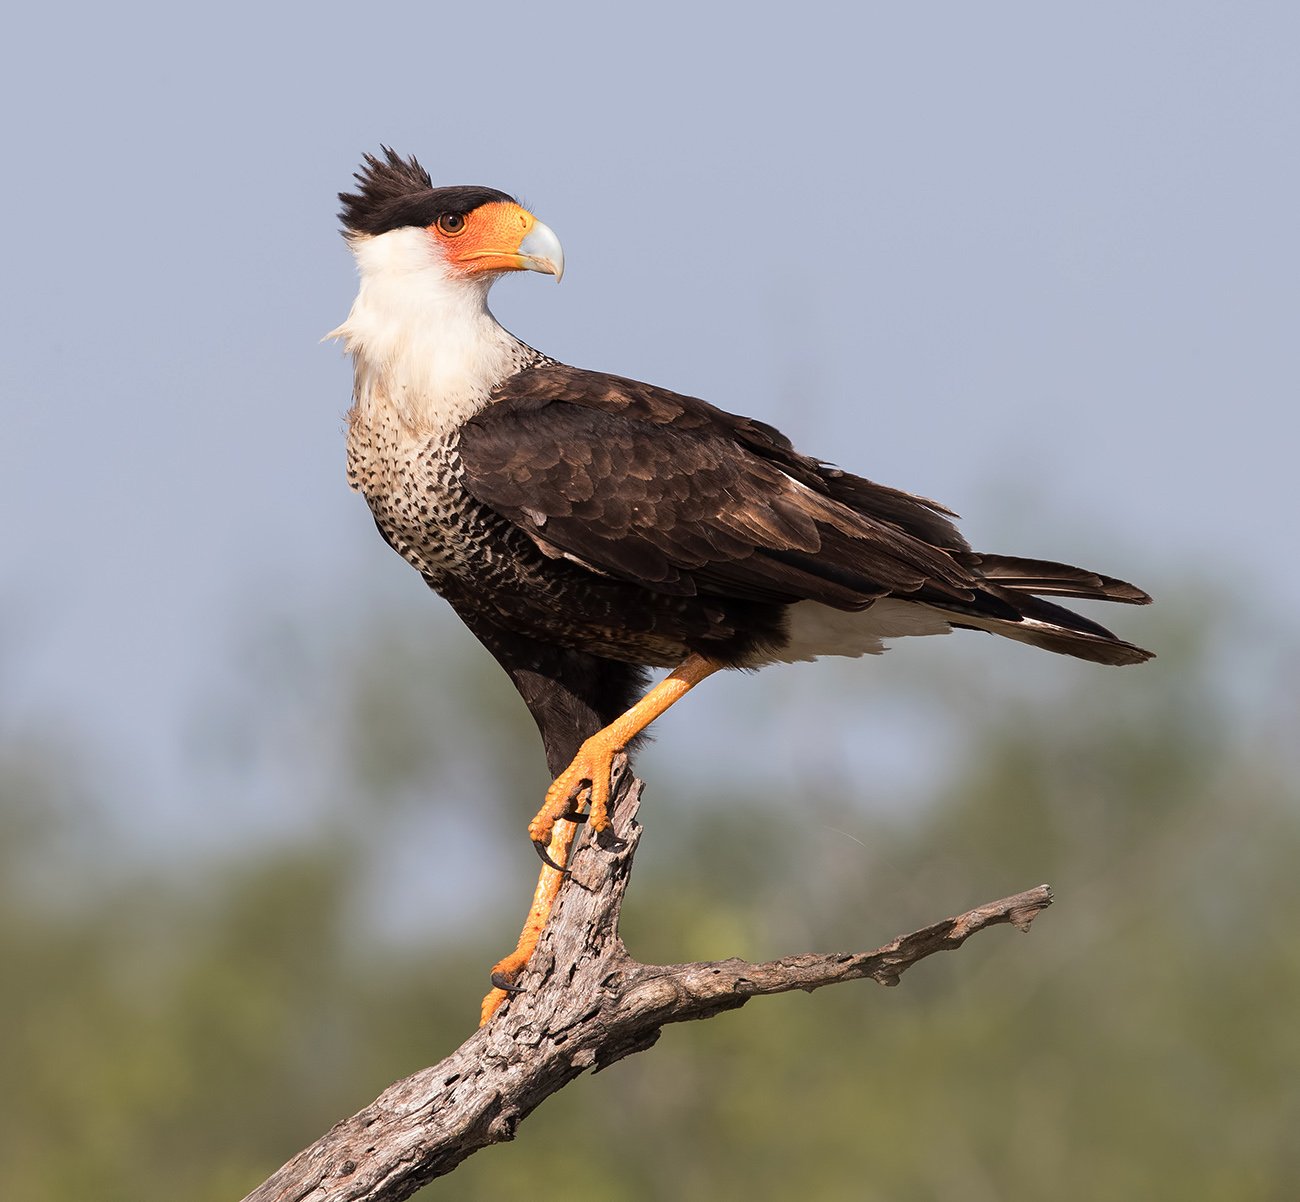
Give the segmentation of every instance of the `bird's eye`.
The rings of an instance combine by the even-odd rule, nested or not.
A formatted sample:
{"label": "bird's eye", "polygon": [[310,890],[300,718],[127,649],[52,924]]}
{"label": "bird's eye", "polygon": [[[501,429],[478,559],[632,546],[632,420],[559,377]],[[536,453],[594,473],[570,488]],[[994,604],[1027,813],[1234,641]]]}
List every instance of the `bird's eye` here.
{"label": "bird's eye", "polygon": [[441,233],[451,236],[456,236],[463,232],[465,227],[465,217],[458,213],[444,213],[437,218],[437,227]]}

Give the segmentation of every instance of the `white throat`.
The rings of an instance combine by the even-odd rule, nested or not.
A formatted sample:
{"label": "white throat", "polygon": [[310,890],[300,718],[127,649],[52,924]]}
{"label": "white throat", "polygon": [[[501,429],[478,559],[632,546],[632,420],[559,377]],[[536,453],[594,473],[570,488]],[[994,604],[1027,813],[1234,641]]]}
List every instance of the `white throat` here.
{"label": "white throat", "polygon": [[375,420],[386,408],[416,435],[443,434],[460,425],[484,406],[491,391],[535,354],[496,322],[486,303],[493,276],[473,279],[451,274],[424,229],[405,228],[374,236],[357,237],[351,243],[361,277],[359,292],[346,321],[326,337],[341,339],[354,361],[354,398],[359,418]]}

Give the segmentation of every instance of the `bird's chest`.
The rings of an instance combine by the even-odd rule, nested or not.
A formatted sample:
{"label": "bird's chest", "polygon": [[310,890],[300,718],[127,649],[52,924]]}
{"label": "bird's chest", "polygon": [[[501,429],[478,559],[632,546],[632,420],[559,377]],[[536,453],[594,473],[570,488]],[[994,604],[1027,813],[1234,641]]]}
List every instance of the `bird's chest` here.
{"label": "bird's chest", "polygon": [[365,415],[355,412],[351,415],[347,451],[347,472],[350,486],[366,498],[381,533],[402,556],[435,584],[449,576],[480,569],[486,532],[483,510],[463,488],[454,432],[417,433],[387,414]]}

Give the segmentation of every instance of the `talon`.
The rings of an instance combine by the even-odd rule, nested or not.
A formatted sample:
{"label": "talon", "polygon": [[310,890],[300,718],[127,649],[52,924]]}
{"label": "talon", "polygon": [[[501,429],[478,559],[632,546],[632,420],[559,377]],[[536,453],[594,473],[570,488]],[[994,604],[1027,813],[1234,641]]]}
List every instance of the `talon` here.
{"label": "talon", "polygon": [[559,816],[561,820],[577,823],[583,823],[587,821],[589,815],[584,811],[580,811],[575,808],[571,808]]}
{"label": "talon", "polygon": [[517,996],[525,991],[513,981],[508,973],[494,971],[490,975],[490,980],[494,988],[503,992],[508,996]]}
{"label": "talon", "polygon": [[628,845],[627,840],[615,834],[611,828],[607,826],[600,834],[600,845],[612,851],[623,851]]}
{"label": "talon", "polygon": [[553,859],[549,852],[549,842],[535,839],[531,841],[539,857],[544,864],[558,872],[567,879],[569,873],[567,868]]}

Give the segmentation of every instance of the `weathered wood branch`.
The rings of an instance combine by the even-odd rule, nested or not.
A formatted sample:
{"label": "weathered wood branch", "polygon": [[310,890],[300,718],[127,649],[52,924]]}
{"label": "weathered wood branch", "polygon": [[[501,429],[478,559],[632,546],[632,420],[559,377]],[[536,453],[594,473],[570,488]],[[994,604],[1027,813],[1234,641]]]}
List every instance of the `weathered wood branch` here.
{"label": "weathered wood branch", "polygon": [[908,967],[937,952],[958,948],[970,935],[988,926],[1009,922],[1023,931],[1052,900],[1046,884],[904,935],[873,952],[795,956],[756,965],[739,960],[659,966],[643,965],[629,956],[618,935],[618,920],[640,831],[635,819],[642,785],[621,765],[612,811],[614,836],[580,847],[572,861],[572,873],[521,985],[524,992],[508,1001],[492,1020],[443,1061],[393,1085],[362,1111],[338,1124],[246,1197],[245,1202],[399,1202],[485,1146],[513,1138],[519,1123],[546,1098],[589,1069],[597,1070],[653,1045],[666,1024],[709,1017],[742,1006],[752,997],[867,978],[893,986]]}

